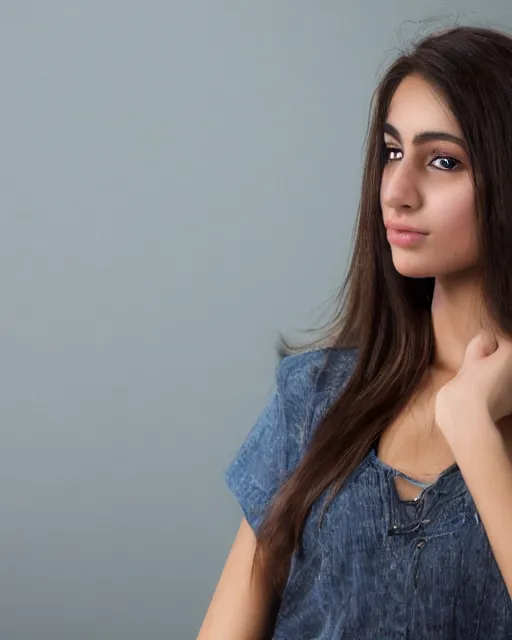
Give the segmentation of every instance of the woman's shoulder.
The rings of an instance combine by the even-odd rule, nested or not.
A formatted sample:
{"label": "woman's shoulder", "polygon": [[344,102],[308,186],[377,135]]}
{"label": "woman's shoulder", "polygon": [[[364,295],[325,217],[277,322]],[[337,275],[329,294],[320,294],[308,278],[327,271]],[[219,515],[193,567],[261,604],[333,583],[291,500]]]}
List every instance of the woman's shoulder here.
{"label": "woman's shoulder", "polygon": [[356,349],[330,347],[306,351],[286,357],[282,360],[278,368],[276,389],[282,421],[287,425],[287,431],[298,446],[297,454],[301,455],[320,419],[337,399],[348,380],[354,368],[358,353]]}
{"label": "woman's shoulder", "polygon": [[322,392],[337,391],[353,370],[357,358],[358,350],[354,348],[342,348],[326,347],[305,351],[284,357],[279,364],[277,371],[277,381],[278,391],[288,397],[296,395],[303,398],[305,392]]}
{"label": "woman's shoulder", "polygon": [[225,471],[225,481],[240,503],[246,518],[255,531],[267,505],[279,486],[297,465],[304,454],[312,433],[324,412],[335,399],[353,367],[357,352],[353,349],[322,348],[307,351],[283,357],[277,369],[276,382],[270,398],[230,464]]}

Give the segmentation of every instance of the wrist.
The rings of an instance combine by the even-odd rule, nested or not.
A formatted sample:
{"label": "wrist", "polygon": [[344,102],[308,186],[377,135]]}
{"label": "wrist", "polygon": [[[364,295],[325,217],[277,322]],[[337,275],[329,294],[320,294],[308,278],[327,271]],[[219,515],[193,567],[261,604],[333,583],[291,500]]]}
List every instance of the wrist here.
{"label": "wrist", "polygon": [[474,448],[480,442],[484,442],[490,437],[496,437],[501,438],[501,434],[486,405],[481,403],[473,403],[455,417],[452,418],[451,423],[447,429],[443,429],[443,433],[453,451],[459,451],[468,446]]}

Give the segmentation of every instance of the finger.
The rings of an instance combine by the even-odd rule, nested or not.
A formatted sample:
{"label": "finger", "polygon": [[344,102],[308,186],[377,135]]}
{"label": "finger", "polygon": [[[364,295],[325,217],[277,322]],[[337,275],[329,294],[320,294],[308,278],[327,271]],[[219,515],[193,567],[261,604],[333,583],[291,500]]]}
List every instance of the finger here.
{"label": "finger", "polygon": [[494,335],[490,332],[486,331],[482,331],[475,336],[469,343],[467,346],[465,354],[465,361],[476,360],[486,357],[496,351],[498,344]]}

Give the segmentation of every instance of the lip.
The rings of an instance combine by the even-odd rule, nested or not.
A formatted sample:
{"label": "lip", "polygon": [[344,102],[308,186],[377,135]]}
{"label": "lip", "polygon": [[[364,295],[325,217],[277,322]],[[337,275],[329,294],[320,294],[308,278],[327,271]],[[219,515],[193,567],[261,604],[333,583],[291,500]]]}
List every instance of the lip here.
{"label": "lip", "polygon": [[392,245],[403,247],[411,247],[416,246],[426,239],[427,234],[413,231],[401,230],[391,228],[387,228],[387,236],[388,242]]}
{"label": "lip", "polygon": [[423,235],[427,235],[427,233],[425,232],[405,224],[389,221],[385,223],[386,229],[399,232],[408,232]]}

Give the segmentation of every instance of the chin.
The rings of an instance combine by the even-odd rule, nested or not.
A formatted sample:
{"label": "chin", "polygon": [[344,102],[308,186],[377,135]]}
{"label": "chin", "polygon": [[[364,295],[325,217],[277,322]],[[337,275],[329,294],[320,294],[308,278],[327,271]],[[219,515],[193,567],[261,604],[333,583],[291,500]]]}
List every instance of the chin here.
{"label": "chin", "polygon": [[396,271],[405,277],[414,278],[424,278],[435,277],[438,272],[433,266],[424,263],[420,261],[416,262],[409,260],[394,260],[393,263]]}

